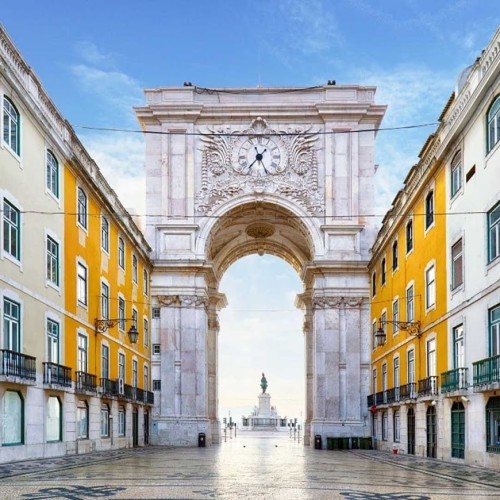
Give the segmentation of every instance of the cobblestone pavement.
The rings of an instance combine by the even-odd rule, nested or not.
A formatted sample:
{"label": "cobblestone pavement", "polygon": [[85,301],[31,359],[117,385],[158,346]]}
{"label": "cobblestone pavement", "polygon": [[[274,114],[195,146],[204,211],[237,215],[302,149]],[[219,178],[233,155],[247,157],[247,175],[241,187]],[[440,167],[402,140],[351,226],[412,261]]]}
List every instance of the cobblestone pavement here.
{"label": "cobblestone pavement", "polygon": [[246,498],[287,500],[304,499],[357,499],[390,500],[399,499],[418,500],[451,498],[458,499],[500,499],[500,472],[415,457],[360,450],[344,451],[313,450],[285,435],[264,437],[233,437],[220,445],[207,448],[176,448],[154,447],[106,452],[52,459],[27,461],[0,465],[0,499],[78,499],[97,498],[128,499],[151,498],[182,499],[235,499]]}

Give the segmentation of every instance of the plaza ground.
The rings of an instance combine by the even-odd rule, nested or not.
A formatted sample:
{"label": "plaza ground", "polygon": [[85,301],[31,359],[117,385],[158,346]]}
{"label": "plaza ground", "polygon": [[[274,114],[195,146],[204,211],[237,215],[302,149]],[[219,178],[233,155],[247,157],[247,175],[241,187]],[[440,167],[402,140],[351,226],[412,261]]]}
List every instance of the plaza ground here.
{"label": "plaza ground", "polygon": [[0,499],[50,499],[56,498],[77,499],[98,498],[237,499],[241,498],[272,499],[406,499],[417,500],[455,498],[462,499],[500,498],[500,471],[447,463],[419,457],[389,454],[376,451],[357,450],[343,451],[314,450],[293,439],[288,434],[266,435],[238,434],[220,445],[204,448],[176,448],[154,447],[104,452],[51,459],[26,461],[0,465]]}

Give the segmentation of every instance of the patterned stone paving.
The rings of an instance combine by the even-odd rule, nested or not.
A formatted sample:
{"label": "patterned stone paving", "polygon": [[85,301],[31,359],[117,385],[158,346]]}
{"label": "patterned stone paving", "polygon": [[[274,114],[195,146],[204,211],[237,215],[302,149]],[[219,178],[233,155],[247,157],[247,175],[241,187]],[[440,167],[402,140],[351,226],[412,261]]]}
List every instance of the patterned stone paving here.
{"label": "patterned stone paving", "polygon": [[238,437],[220,445],[207,448],[174,448],[152,447],[144,449],[114,451],[52,459],[36,460],[0,465],[0,499],[70,499],[77,500],[91,498],[133,499],[146,498],[187,499],[235,499],[246,498],[286,500],[305,499],[383,500],[472,499],[500,499],[500,472],[402,455],[393,455],[372,451],[329,451],[304,448],[302,444],[283,436],[261,437]]}

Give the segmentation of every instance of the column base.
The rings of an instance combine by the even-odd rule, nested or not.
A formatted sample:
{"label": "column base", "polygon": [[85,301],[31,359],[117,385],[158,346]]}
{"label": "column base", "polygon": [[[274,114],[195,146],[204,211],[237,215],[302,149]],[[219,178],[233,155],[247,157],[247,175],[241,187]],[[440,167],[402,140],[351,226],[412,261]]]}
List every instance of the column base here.
{"label": "column base", "polygon": [[171,417],[160,417],[152,420],[152,430],[150,440],[152,445],[197,447],[198,443],[199,434],[204,432],[206,446],[212,445],[213,441],[212,431],[213,427],[208,418]]}

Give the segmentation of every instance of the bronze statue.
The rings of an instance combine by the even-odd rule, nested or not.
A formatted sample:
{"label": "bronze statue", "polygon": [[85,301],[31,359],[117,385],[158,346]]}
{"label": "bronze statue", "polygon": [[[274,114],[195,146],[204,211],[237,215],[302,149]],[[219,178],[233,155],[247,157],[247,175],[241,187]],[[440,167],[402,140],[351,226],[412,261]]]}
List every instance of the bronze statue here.
{"label": "bronze statue", "polygon": [[263,395],[266,391],[268,385],[266,380],[265,375],[266,374],[262,373],[261,383],[260,385],[262,389],[262,390]]}

